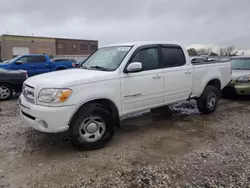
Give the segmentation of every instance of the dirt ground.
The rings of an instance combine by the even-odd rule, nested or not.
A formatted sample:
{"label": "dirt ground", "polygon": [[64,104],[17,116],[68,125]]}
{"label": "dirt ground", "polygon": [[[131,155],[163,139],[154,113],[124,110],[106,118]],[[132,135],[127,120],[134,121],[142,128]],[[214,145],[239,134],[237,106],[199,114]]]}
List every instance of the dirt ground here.
{"label": "dirt ground", "polygon": [[86,152],[76,150],[72,145],[66,133],[58,134],[47,134],[38,132],[27,126],[20,120],[18,103],[17,98],[10,101],[0,102],[0,188],[20,188],[33,187],[37,188],[44,187],[68,187],[72,188],[89,187],[112,187],[117,188],[128,187],[132,188],[143,187],[250,187],[250,104],[250,99],[238,100],[221,100],[217,111],[210,115],[203,115],[198,112],[194,103],[185,103],[172,106],[170,111],[164,109],[161,113],[157,112],[151,113],[147,112],[135,114],[122,122],[121,128],[117,130],[115,137],[104,149]]}

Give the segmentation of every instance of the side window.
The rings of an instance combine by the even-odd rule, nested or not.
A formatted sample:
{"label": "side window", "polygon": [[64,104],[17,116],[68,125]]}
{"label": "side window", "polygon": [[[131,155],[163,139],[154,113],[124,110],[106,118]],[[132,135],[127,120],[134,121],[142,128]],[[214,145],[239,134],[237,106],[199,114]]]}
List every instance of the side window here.
{"label": "side window", "polygon": [[158,63],[158,48],[147,48],[149,49],[144,49],[139,51],[134,57],[131,62],[141,62],[142,64],[143,71],[147,70],[151,70],[159,68]]}
{"label": "side window", "polygon": [[181,48],[175,47],[163,47],[162,50],[163,61],[163,65],[164,69],[166,67],[173,67],[182,66],[186,64],[185,56]]}
{"label": "side window", "polygon": [[23,57],[18,60],[22,61],[24,63],[28,63],[28,57]]}
{"label": "side window", "polygon": [[33,58],[32,56],[30,60],[28,60],[28,62],[37,63],[42,63],[46,62],[46,58],[43,56],[33,56]]}

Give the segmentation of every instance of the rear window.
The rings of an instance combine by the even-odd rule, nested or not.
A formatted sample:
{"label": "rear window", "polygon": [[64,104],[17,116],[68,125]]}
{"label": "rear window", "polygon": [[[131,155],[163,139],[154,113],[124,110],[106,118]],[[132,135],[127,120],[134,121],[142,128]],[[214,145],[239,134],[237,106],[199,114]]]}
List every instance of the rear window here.
{"label": "rear window", "polygon": [[168,67],[173,67],[182,66],[186,64],[186,61],[185,56],[182,49],[178,47],[162,47],[161,52],[162,50],[163,61],[163,65],[165,68]]}
{"label": "rear window", "polygon": [[250,58],[234,58],[236,59],[232,59],[230,60],[232,69],[245,70],[250,70]]}
{"label": "rear window", "polygon": [[27,61],[29,61],[33,63],[39,63],[46,62],[46,60],[45,56],[33,56],[32,58]]}

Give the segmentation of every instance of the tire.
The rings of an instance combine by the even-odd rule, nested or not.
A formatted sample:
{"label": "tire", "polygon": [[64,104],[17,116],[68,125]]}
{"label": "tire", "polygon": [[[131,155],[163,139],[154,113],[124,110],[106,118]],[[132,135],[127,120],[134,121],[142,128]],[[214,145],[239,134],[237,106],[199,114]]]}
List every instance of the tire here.
{"label": "tire", "polygon": [[70,133],[73,144],[78,148],[82,150],[93,150],[102,148],[106,146],[111,139],[112,139],[115,132],[115,120],[111,113],[105,109],[102,105],[95,103],[91,103],[84,106],[78,111],[73,120],[70,126]]}
{"label": "tire", "polygon": [[56,70],[56,71],[65,70],[65,68],[59,68],[57,69]]}
{"label": "tire", "polygon": [[202,94],[198,100],[197,101],[197,106],[200,112],[205,114],[209,114],[213,112],[217,109],[218,103],[218,101],[220,97],[220,93],[218,89],[216,87],[208,85],[209,86],[206,86]]}
{"label": "tire", "polygon": [[13,90],[11,86],[4,84],[0,84],[0,101],[4,100],[8,100],[12,98],[13,94]]}
{"label": "tire", "polygon": [[236,96],[236,90],[234,89],[229,88],[225,88],[222,90],[222,94],[224,98],[230,98],[228,99],[232,98],[235,98]]}

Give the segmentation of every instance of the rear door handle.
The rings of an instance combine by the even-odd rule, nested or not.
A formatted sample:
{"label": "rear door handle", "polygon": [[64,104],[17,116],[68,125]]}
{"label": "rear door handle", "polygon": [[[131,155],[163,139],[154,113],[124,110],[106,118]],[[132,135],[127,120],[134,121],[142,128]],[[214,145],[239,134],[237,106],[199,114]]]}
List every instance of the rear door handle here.
{"label": "rear door handle", "polygon": [[34,65],[29,65],[32,67],[34,67]]}
{"label": "rear door handle", "polygon": [[185,74],[191,74],[191,72],[189,71],[185,71]]}
{"label": "rear door handle", "polygon": [[161,77],[161,75],[155,75],[151,78],[156,79],[162,78]]}

